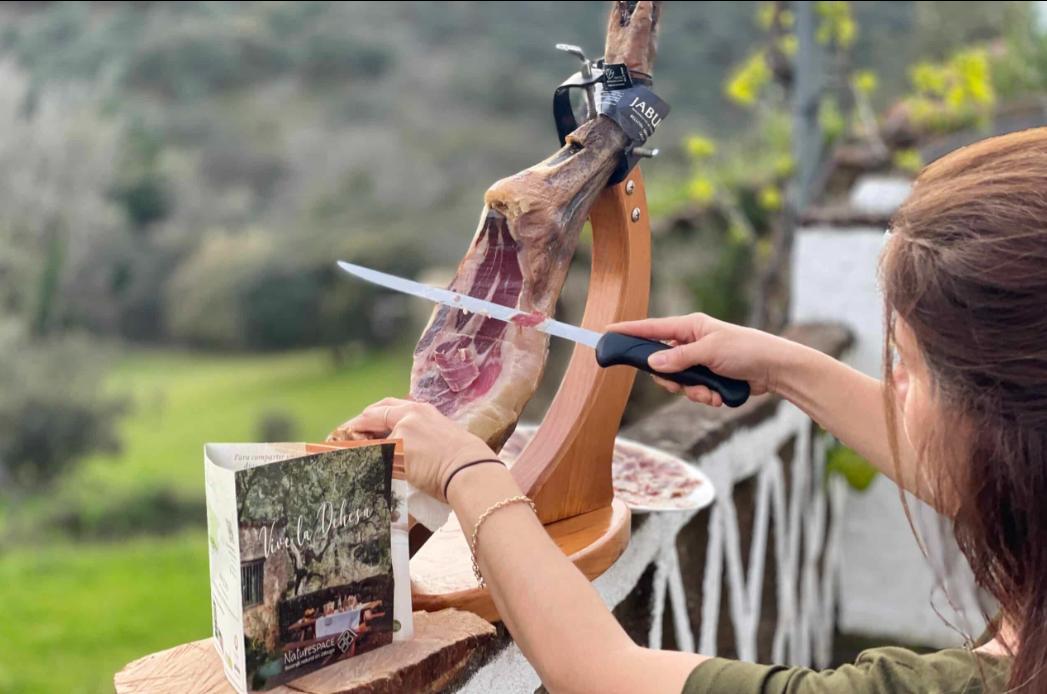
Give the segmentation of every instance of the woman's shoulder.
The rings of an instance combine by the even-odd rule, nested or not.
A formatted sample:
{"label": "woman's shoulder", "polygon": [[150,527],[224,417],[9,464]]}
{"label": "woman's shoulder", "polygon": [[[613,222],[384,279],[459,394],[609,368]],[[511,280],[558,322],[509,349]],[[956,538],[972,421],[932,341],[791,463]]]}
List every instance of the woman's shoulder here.
{"label": "woman's shoulder", "polygon": [[1009,659],[962,649],[950,649],[924,654],[900,647],[884,647],[863,651],[854,662],[837,668],[819,671],[808,668],[776,665],[761,665],[722,658],[713,658],[704,662],[693,671],[684,688],[684,694],[716,694],[729,692],[741,694],[794,694],[848,692],[915,692],[938,691],[976,693],[1005,691]]}

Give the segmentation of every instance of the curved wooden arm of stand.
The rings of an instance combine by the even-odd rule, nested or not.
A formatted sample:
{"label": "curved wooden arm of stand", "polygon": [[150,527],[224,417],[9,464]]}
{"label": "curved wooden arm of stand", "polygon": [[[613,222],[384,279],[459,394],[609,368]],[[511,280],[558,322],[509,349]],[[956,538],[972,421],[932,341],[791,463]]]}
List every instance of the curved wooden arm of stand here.
{"label": "curved wooden arm of stand", "polygon": [[[608,506],[612,498],[611,463],[614,441],[636,372],[626,367],[599,368],[592,348],[578,345],[574,350],[560,387],[533,439],[521,454],[512,471],[521,488],[533,498],[543,522],[547,523]],[[626,181],[601,193],[589,217],[593,228],[592,269],[582,327],[599,331],[612,322],[646,317],[650,282],[650,228],[642,176],[637,168]]]}
{"label": "curved wooden arm of stand", "polygon": [[[603,573],[624,550],[629,538],[629,510],[612,496],[611,463],[614,441],[636,372],[628,367],[599,368],[592,349],[580,345],[575,348],[557,393],[533,439],[521,454],[511,471],[521,487],[535,501],[540,517],[555,541],[590,580]],[[650,283],[650,230],[644,185],[638,168],[625,181],[602,192],[589,215],[593,230],[592,269],[582,326],[598,331],[611,322],[646,317]],[[496,621],[497,613],[487,591],[479,588],[473,576],[468,545],[454,518],[423,545],[411,560],[412,589],[415,609],[434,610],[456,606]]]}

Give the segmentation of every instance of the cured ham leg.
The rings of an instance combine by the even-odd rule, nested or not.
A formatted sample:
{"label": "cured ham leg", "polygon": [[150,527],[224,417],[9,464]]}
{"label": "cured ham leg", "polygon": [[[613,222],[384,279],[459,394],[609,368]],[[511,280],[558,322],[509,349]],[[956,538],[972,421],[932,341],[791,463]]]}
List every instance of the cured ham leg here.
{"label": "cured ham leg", "polygon": [[[600,191],[605,187],[628,140],[614,121],[602,116],[583,123],[560,150],[534,166],[495,183],[486,193],[478,229],[449,289],[519,309],[531,315],[521,324],[510,324],[438,305],[414,351],[410,398],[430,403],[498,450],[513,431],[523,409],[537,389],[548,355],[548,336],[526,327],[553,313],[575,251],[581,229]],[[614,2],[609,16],[605,54],[606,63],[625,63],[639,80],[649,79],[653,64],[660,2]]]}

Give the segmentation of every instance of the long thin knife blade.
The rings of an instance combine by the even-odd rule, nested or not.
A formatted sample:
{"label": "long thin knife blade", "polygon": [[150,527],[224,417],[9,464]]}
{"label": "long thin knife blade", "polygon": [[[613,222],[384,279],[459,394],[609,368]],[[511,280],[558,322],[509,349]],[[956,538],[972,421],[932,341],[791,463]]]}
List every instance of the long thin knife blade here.
{"label": "long thin knife blade", "polygon": [[435,287],[343,261],[338,261],[339,267],[348,273],[374,284],[431,301],[525,327],[532,327],[542,332],[595,348],[603,334],[548,318],[536,324],[530,322],[531,314],[516,309],[449,290]]}

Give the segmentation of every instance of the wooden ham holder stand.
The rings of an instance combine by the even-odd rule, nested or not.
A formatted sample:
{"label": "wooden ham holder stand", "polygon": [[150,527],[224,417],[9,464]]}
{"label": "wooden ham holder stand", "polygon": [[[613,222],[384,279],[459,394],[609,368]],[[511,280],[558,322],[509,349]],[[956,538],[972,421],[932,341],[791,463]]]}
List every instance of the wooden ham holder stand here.
{"label": "wooden ham holder stand", "polygon": [[[631,367],[599,368],[592,348],[576,345],[556,395],[536,433],[513,466],[512,473],[522,489],[532,498],[552,539],[590,580],[600,575],[622,554],[630,536],[630,512],[623,502],[614,498],[611,477],[611,461],[616,434],[636,373]],[[650,226],[641,171],[636,166],[624,181],[601,192],[591,211],[592,245],[592,269],[582,327],[600,331],[611,322],[643,318],[647,315],[650,281]],[[479,587],[472,573],[470,548],[454,515],[412,557],[410,566],[414,608],[431,611],[452,607],[468,610],[494,622],[499,616],[487,590]]]}

